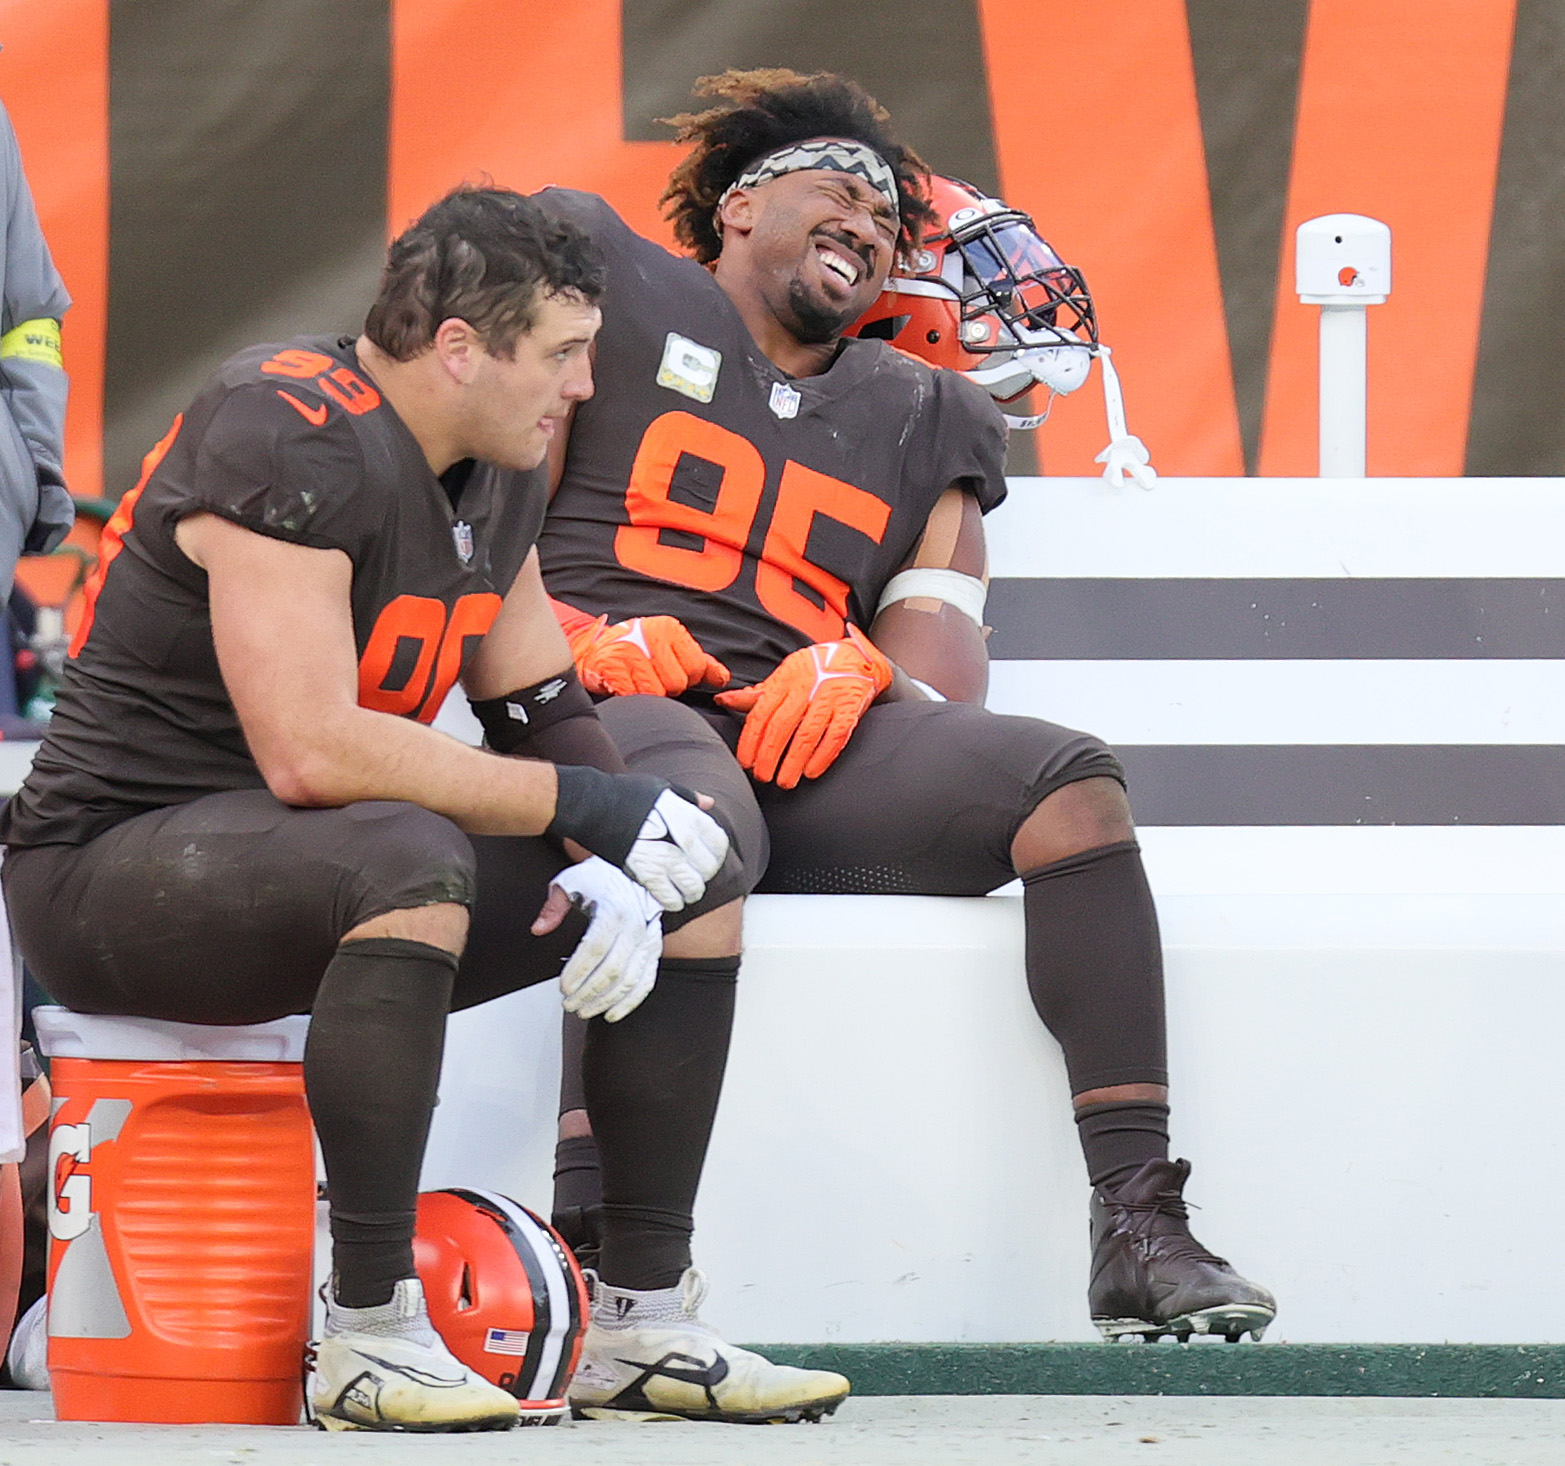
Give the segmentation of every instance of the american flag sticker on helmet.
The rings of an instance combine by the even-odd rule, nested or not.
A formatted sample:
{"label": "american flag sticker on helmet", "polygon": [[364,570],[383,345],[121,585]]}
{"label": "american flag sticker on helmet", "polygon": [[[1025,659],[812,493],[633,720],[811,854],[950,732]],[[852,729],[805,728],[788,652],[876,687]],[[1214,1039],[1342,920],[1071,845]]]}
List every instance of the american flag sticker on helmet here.
{"label": "american flag sticker on helmet", "polygon": [[490,1328],[487,1332],[484,1348],[486,1352],[520,1356],[526,1356],[532,1334],[526,1330]]}

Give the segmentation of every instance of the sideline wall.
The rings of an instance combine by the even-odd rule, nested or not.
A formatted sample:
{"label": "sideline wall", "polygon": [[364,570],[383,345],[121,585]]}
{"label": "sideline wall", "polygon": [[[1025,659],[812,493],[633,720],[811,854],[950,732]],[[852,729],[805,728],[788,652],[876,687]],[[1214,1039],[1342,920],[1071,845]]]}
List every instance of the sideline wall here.
{"label": "sideline wall", "polygon": [[[1126,754],[1167,947],[1176,1152],[1193,1158],[1198,1235],[1280,1294],[1275,1340],[1353,1342],[1543,1342],[1558,1339],[1565,1287],[1539,1266],[1532,1217],[1563,1202],[1546,1162],[1565,1117],[1556,1050],[1565,1021],[1565,820],[1557,765],[1565,739],[1565,638],[1558,547],[1565,532],[1565,486],[1552,480],[1162,481],[1151,494],[1082,480],[1013,480],[1011,501],[994,515],[996,660],[990,705],[1092,727]],[[1005,893],[983,899],[768,897],[751,902],[734,1054],[698,1215],[697,1259],[713,1274],[712,1317],[734,1337],[779,1341],[1085,1339],[1086,1193],[1058,1051],[1034,1019],[1023,987],[1019,900]],[[455,1020],[425,1182],[494,1185],[538,1207],[548,1197],[556,1071],[553,994],[537,990]],[[1046,626],[1016,615],[1051,598]],[[1138,618],[1123,615],[1130,594],[1148,597]],[[1232,614],[1235,593],[1253,603],[1251,618]]]}
{"label": "sideline wall", "polygon": [[[1565,539],[1565,485],[1556,480],[1162,481],[1150,495],[1086,480],[1018,480],[995,519],[993,707],[1048,715],[1102,732],[1127,756],[1167,953],[1176,1150],[1193,1158],[1198,1234],[1280,1295],[1272,1338],[1302,1342],[1557,1342],[1565,1287],[1539,1260],[1536,1223],[1565,1201],[1548,1162],[1565,1121],[1557,1048],[1565,1023],[1565,825],[1558,765],[1565,739],[1565,624],[1558,547]],[[1086,1182],[1070,1125],[1062,1064],[1024,996],[1018,899],[1004,893],[984,899],[769,897],[752,902],[733,1059],[698,1214],[698,1258],[713,1276],[711,1315],[734,1337],[776,1341],[1085,1339]],[[486,1185],[547,1208],[557,1090],[556,995],[543,987],[454,1018],[424,1183]],[[19,783],[33,748],[0,742],[0,788]]]}

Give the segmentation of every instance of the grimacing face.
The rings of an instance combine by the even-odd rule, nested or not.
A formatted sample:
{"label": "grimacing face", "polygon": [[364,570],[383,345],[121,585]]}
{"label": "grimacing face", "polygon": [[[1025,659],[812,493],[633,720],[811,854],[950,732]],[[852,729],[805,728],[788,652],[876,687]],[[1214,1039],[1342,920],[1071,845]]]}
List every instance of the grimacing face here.
{"label": "grimacing face", "polygon": [[896,211],[879,191],[856,175],[828,170],[809,169],[783,175],[751,190],[755,212],[748,253],[763,297],[781,322],[804,343],[824,343],[837,339],[879,296],[893,259],[900,222]]}

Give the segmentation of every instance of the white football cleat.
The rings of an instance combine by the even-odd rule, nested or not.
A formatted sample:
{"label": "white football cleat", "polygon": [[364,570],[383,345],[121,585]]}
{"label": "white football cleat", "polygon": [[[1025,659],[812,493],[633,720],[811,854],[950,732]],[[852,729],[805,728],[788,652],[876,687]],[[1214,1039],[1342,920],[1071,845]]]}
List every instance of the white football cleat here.
{"label": "white football cleat", "polygon": [[518,1424],[518,1401],[505,1391],[474,1373],[452,1356],[429,1321],[421,1282],[415,1278],[399,1280],[388,1304],[356,1309],[339,1306],[328,1290],[325,1335],[315,1347],[307,1390],[311,1417],[325,1429],[421,1432],[504,1430]]}
{"label": "white football cleat", "polygon": [[703,1274],[691,1267],[674,1288],[645,1291],[619,1289],[594,1280],[592,1314],[579,1365],[567,1393],[577,1418],[655,1421],[680,1419],[746,1423],[816,1422],[837,1408],[850,1391],[849,1381],[837,1373],[775,1365],[756,1353],[725,1343],[697,1314],[708,1287]]}
{"label": "white football cleat", "polygon": [[48,1333],[47,1328],[47,1295],[34,1302],[15,1326],[6,1355],[13,1385],[18,1389],[46,1391],[51,1387],[47,1364]]}

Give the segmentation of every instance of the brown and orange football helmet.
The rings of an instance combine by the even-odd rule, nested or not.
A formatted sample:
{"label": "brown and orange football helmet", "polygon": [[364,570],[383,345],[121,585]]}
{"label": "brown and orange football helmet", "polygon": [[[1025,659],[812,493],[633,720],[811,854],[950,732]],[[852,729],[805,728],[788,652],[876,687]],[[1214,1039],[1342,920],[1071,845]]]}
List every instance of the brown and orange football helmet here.
{"label": "brown and orange football helmet", "polygon": [[493,1192],[463,1188],[422,1193],[418,1199],[415,1262],[424,1289],[431,1322],[452,1353],[466,1366],[519,1399],[521,1424],[555,1424],[567,1414],[566,1390],[579,1358],[588,1315],[588,1299],[580,1267],[558,1234],[542,1219],[513,1200]]}
{"label": "brown and orange football helmet", "polygon": [[930,179],[930,197],[939,219],[917,248],[898,257],[881,295],[851,331],[852,335],[882,339],[935,365],[963,372],[1004,405],[1039,385],[1063,394],[1085,382],[1099,335],[1092,301],[1081,272],[1065,264],[1038,232],[1030,217],[958,180],[936,176]]}

